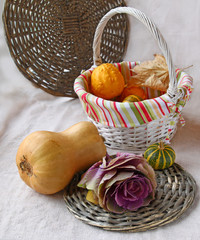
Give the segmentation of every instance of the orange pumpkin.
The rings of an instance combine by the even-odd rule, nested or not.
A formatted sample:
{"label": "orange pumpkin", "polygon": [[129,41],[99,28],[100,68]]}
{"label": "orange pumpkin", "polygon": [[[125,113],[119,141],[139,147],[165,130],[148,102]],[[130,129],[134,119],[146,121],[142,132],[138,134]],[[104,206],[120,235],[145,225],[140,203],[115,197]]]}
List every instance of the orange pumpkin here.
{"label": "orange pumpkin", "polygon": [[120,95],[124,89],[125,83],[123,76],[119,70],[113,64],[109,63],[104,63],[94,69],[91,76],[91,83],[90,85],[91,89],[91,93],[92,93],[98,97],[109,100],[114,98]]}
{"label": "orange pumpkin", "polygon": [[119,95],[118,101],[122,102],[125,98],[131,95],[135,95],[141,98],[142,98],[142,100],[146,99],[146,94],[144,90],[140,87],[130,86],[126,86],[128,87],[125,87],[123,91],[120,96]]}

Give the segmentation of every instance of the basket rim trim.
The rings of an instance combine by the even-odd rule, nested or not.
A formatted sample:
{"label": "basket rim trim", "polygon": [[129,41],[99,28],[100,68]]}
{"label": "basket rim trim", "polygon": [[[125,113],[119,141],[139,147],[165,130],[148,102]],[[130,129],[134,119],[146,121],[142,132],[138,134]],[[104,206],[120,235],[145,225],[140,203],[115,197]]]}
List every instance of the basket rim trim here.
{"label": "basket rim trim", "polygon": [[[166,93],[160,96],[133,103],[131,102],[117,102],[110,100],[106,100],[102,98],[96,96],[86,91],[87,79],[91,76],[92,72],[96,66],[92,66],[91,68],[85,71],[75,79],[74,85],[74,89],[80,100],[85,110],[87,115],[95,121],[105,124],[109,126],[120,127],[134,127],[143,125],[153,121],[154,120],[158,120],[170,115],[173,112],[175,117],[178,113],[180,117],[182,109],[190,98],[190,94],[193,89],[193,82],[191,77],[187,74],[179,69],[177,69],[177,81],[187,85],[183,88],[178,82],[179,89],[184,90],[183,98],[175,105],[169,95]],[[122,61],[125,65],[130,71],[130,64],[134,64],[137,62]],[[116,65],[114,66],[118,66],[117,63],[111,63]]]}
{"label": "basket rim trim", "polygon": [[[85,93],[89,95],[91,95],[96,98],[101,99],[108,102],[115,102],[121,104],[125,104],[128,102],[121,103],[123,102],[117,102],[113,100],[107,100],[100,97],[98,97],[91,93],[86,91],[84,88],[80,88],[80,86],[77,90],[76,85],[76,84],[80,84],[79,80],[83,81],[86,80],[87,82],[87,77],[83,74],[87,73],[88,74],[92,73],[97,66],[92,65],[90,69],[86,70],[82,70],[84,71],[75,79],[74,84],[74,89],[76,93],[78,96],[79,97]],[[181,68],[176,68],[176,72],[178,72],[177,74],[181,73],[183,74],[193,82],[193,80],[191,76],[185,72],[180,69]],[[172,102],[172,98],[166,92],[160,96],[153,98],[156,99],[160,99],[160,97],[165,96],[163,97],[170,101],[165,102]],[[137,64],[140,62],[138,61],[123,61],[120,63],[128,62]],[[178,90],[181,90],[184,85],[179,85],[178,88]],[[81,90],[84,92],[81,94],[79,94],[79,90]],[[146,99],[140,102],[149,101],[149,99],[148,99]],[[131,102],[127,104],[135,105]],[[110,63],[114,65],[118,63]],[[84,84],[85,86],[85,82],[83,82]],[[186,94],[184,94],[183,99],[185,95]],[[164,101],[166,100],[164,99],[163,99]]]}

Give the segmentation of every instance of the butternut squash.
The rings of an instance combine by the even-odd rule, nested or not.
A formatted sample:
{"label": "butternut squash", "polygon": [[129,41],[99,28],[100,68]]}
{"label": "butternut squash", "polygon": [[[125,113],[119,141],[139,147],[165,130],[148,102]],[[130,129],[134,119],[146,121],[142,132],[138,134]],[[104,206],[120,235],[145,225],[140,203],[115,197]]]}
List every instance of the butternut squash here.
{"label": "butternut squash", "polygon": [[74,125],[62,132],[38,131],[32,133],[23,140],[18,149],[16,157],[16,162],[20,176],[27,185],[36,191],[43,194],[53,194],[63,189],[71,180],[76,172],[86,169],[106,155],[106,148],[104,144],[103,139],[99,134],[97,129],[93,123],[87,121],[83,121]]}

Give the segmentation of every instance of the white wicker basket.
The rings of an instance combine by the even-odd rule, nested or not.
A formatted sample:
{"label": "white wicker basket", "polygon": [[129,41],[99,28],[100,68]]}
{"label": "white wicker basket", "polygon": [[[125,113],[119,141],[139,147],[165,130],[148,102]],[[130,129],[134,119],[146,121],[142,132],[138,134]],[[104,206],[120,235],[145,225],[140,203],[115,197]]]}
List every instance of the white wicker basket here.
{"label": "white wicker basket", "polygon": [[[171,140],[176,131],[178,121],[181,115],[181,111],[186,102],[189,98],[193,88],[192,83],[192,78],[178,69],[175,70],[172,60],[170,52],[164,39],[160,32],[154,23],[140,11],[136,9],[128,7],[119,7],[109,11],[100,21],[96,29],[93,45],[94,65],[88,70],[84,72],[75,80],[74,89],[78,96],[88,116],[88,119],[96,125],[101,135],[104,137],[106,146],[115,149],[127,150],[140,152],[145,150],[150,144],[163,140]],[[168,91],[160,96],[156,93],[153,98],[137,103],[122,103],[105,100],[97,97],[88,92],[92,72],[96,66],[102,64],[100,53],[101,38],[104,28],[111,17],[119,13],[125,13],[135,17],[147,27],[157,42],[166,60],[168,66],[170,81]],[[159,114],[141,122],[135,120],[135,112],[141,105],[144,109],[147,105],[150,109],[153,101],[156,102]],[[125,62],[121,63],[113,63],[123,73],[126,82],[127,72],[131,73],[130,68],[136,64],[132,62]],[[127,120],[126,116],[123,118],[125,111],[129,115],[129,119]],[[152,113],[155,109],[151,108]],[[122,65],[124,69],[120,69]],[[120,116],[123,120],[119,120]],[[126,71],[125,76],[123,71]]]}

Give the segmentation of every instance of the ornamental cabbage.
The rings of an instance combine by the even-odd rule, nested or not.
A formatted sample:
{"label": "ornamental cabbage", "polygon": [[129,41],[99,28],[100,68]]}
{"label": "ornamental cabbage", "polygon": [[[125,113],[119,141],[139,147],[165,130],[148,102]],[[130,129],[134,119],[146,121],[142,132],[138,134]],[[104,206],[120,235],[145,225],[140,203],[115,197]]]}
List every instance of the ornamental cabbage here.
{"label": "ornamental cabbage", "polygon": [[90,167],[84,174],[82,178],[78,184],[79,187],[89,189],[87,190],[93,191],[94,198],[97,199],[99,205],[107,211],[117,213],[122,213],[126,211],[135,211],[142,206],[146,206],[154,199],[156,186],[157,186],[155,173],[153,169],[147,162],[142,155],[138,155],[127,153],[117,153],[115,157],[113,158],[108,155],[101,160]]}

